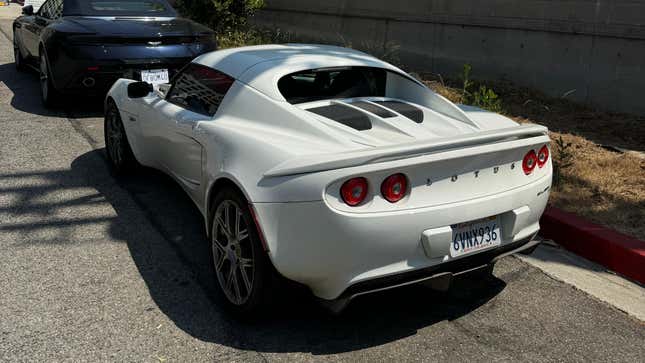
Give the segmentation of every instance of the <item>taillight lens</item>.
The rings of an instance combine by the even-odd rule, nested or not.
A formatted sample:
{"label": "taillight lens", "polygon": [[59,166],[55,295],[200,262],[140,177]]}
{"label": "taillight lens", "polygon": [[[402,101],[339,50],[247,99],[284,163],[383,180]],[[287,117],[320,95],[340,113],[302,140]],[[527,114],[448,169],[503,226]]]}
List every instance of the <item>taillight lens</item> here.
{"label": "taillight lens", "polygon": [[538,160],[537,161],[537,156],[534,150],[530,150],[525,156],[522,164],[524,173],[527,175],[531,174],[533,170],[534,170]]}
{"label": "taillight lens", "polygon": [[341,196],[343,200],[347,205],[352,206],[356,206],[363,202],[367,195],[368,189],[368,183],[366,178],[361,177],[357,177],[349,180],[344,183],[341,187]]}
{"label": "taillight lens", "polygon": [[549,156],[549,151],[548,147],[545,145],[538,151],[537,158],[537,164],[539,168],[541,168],[547,163]]}
{"label": "taillight lens", "polygon": [[381,186],[381,192],[383,197],[387,200],[392,203],[398,202],[400,200],[406,195],[408,186],[407,185],[407,179],[404,174],[399,173],[390,176],[384,180]]}

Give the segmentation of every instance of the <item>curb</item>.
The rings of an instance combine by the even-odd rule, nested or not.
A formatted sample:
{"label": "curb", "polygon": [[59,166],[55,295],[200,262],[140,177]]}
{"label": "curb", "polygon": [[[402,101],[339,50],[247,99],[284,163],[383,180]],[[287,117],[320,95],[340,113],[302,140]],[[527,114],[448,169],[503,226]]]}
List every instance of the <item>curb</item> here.
{"label": "curb", "polygon": [[553,240],[566,249],[587,259],[600,264],[611,270],[641,283],[645,285],[645,242],[635,238],[588,221],[572,213],[566,212],[554,207],[547,207],[540,221],[541,228],[540,235]]}

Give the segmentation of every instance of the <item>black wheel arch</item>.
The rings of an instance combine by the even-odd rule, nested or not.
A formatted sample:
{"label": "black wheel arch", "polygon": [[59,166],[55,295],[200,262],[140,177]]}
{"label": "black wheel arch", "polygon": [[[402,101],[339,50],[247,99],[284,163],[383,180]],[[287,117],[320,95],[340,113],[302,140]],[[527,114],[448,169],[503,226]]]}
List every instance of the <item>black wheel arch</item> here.
{"label": "black wheel arch", "polygon": [[39,44],[39,55],[44,54],[48,64],[49,75],[52,85],[57,89],[61,89],[61,88],[57,79],[59,75],[57,71],[56,63],[58,59],[58,53],[60,50],[53,46],[49,45],[48,46],[49,42],[41,40]]}
{"label": "black wheel arch", "polygon": [[213,203],[219,192],[225,189],[231,189],[243,196],[246,202],[248,203],[248,199],[246,195],[240,187],[231,179],[227,177],[221,177],[214,182],[210,187],[207,192],[207,205],[205,206],[206,218],[206,232],[208,237],[210,238],[212,226],[212,220],[214,211],[214,207]]}
{"label": "black wheel arch", "polygon": [[103,105],[103,111],[104,115],[106,114],[107,110],[109,104],[114,104],[117,108],[118,110],[118,107],[115,100],[114,101],[113,97],[108,95],[105,99]]}

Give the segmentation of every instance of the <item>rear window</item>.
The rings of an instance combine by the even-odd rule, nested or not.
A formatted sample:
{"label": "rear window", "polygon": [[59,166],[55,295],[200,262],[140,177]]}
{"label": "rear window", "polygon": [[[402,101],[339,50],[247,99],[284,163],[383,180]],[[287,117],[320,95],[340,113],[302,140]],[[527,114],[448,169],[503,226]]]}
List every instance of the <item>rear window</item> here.
{"label": "rear window", "polygon": [[385,97],[385,91],[387,71],[383,69],[370,67],[344,67],[342,68],[330,68],[309,70],[290,74],[281,78],[278,83],[279,91],[288,102],[294,104],[330,99],[362,97]]}
{"label": "rear window", "polygon": [[223,73],[213,69],[195,63],[191,63],[180,73],[176,77],[173,81],[173,85],[166,98],[170,102],[191,111],[205,115],[211,116],[215,115],[224,97],[234,82],[234,79]]}
{"label": "rear window", "polygon": [[82,1],[76,0],[77,11],[80,15],[103,16],[147,16],[151,17],[176,16],[174,9],[164,0],[123,0],[119,1],[109,0],[96,0]]}

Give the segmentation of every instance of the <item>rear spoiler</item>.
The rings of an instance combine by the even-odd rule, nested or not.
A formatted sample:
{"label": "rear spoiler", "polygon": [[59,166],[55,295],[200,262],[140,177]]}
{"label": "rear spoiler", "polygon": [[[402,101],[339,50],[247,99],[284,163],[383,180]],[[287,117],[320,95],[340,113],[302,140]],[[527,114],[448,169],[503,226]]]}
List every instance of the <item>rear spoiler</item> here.
{"label": "rear spoiler", "polygon": [[548,142],[547,128],[540,125],[522,125],[516,127],[493,130],[468,135],[398,145],[350,152],[310,155],[303,157],[288,160],[265,172],[264,177],[277,177],[324,171],[350,167],[423,155],[458,148],[463,148],[485,144],[536,137],[540,137],[542,142]]}

